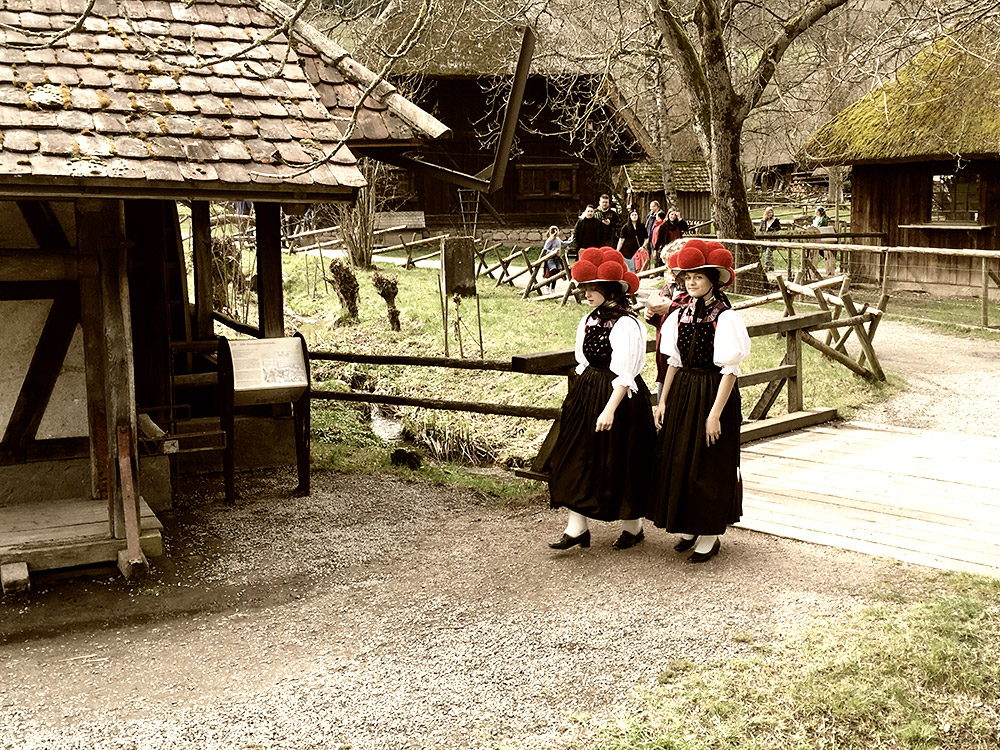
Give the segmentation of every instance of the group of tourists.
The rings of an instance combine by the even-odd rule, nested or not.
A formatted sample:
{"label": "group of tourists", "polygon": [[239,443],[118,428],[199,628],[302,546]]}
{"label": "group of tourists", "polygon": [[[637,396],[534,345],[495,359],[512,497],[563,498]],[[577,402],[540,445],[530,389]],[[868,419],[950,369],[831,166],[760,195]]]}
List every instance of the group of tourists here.
{"label": "group of tourists", "polygon": [[[570,240],[562,240],[558,226],[549,227],[542,253],[546,257],[545,268],[546,277],[563,269],[561,256],[551,254],[568,243],[578,259],[582,249],[592,247],[611,247],[620,252],[630,272],[638,272],[648,262],[651,267],[663,266],[662,251],[669,243],[680,239],[689,228],[677,207],[671,205],[666,212],[661,211],[659,201],[651,201],[649,211],[644,221],[638,209],[630,206],[626,220],[622,222],[608,195],[600,195],[597,205],[588,204],[576,222]],[[636,263],[637,257],[642,259],[640,263]]]}
{"label": "group of tourists", "polygon": [[[627,300],[638,289],[639,279],[622,252],[608,245],[584,247],[570,272],[592,308],[579,322],[576,338],[577,377],[563,405],[558,436],[549,460],[551,505],[568,509],[568,520],[562,536],[548,546],[558,550],[591,546],[589,521],[621,522],[621,532],[611,547],[621,551],[644,541],[644,519],[680,537],[673,548],[679,552],[691,551],[690,562],[703,563],[718,554],[726,527],[741,518],[742,488],[739,466],[741,408],[737,380],[740,362],[749,355],[750,341],[745,326],[722,290],[734,280],[733,257],[720,243],[695,238],[676,244],[666,263],[675,279],[645,302],[644,319],[657,328],[657,404],[651,408],[651,395],[640,374],[645,364],[646,330]],[[627,225],[638,237],[637,212],[631,211]]]}

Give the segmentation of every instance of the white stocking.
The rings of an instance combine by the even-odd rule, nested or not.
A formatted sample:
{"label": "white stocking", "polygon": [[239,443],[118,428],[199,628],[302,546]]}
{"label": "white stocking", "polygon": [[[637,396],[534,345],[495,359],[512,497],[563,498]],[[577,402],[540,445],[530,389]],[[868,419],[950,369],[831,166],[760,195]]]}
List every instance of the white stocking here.
{"label": "white stocking", "polygon": [[570,510],[568,514],[567,525],[564,533],[571,537],[578,537],[588,530],[588,518],[579,513]]}
{"label": "white stocking", "polygon": [[703,535],[698,537],[698,541],[694,548],[694,552],[701,554],[710,553],[719,535]]}
{"label": "white stocking", "polygon": [[621,523],[622,530],[631,534],[634,536],[638,535],[642,530],[642,518],[631,520],[622,520]]}

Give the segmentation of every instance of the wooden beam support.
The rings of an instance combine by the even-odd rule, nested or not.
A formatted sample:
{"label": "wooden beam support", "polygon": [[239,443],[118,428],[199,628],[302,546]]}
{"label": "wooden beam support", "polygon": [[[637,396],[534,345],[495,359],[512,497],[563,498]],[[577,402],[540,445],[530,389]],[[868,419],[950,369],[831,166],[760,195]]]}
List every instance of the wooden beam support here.
{"label": "wooden beam support", "polygon": [[42,252],[36,249],[2,249],[0,253],[0,282],[57,281],[76,281],[82,276],[91,276],[96,274],[96,264],[91,263],[74,253]]}
{"label": "wooden beam support", "polygon": [[40,249],[69,251],[72,247],[49,201],[19,200],[16,204]]}
{"label": "wooden beam support", "polygon": [[282,280],[280,212],[278,204],[270,203],[255,203],[256,216],[258,320],[261,333],[264,338],[284,337],[284,313]]}
{"label": "wooden beam support", "polygon": [[[858,323],[853,326],[858,338],[864,353],[868,359],[872,371],[878,380],[885,381],[886,377],[884,372],[881,367],[868,333],[862,323]],[[850,295],[844,295],[842,299],[846,310],[850,316],[857,317],[859,314]]]}
{"label": "wooden beam support", "polygon": [[127,579],[132,579],[148,571],[148,563],[142,550],[140,541],[141,531],[139,516],[139,503],[135,445],[136,437],[128,424],[119,424],[117,430],[117,455],[120,485],[122,490],[123,510],[125,526],[126,549],[119,552],[117,560],[119,569]]}
{"label": "wooden beam support", "polygon": [[209,203],[204,201],[193,201],[191,205],[193,262],[195,301],[195,315],[193,337],[199,340],[205,340],[211,338],[214,332],[212,315],[214,307],[213,278],[213,265]]}
{"label": "wooden beam support", "polygon": [[[121,201],[80,198],[77,202],[77,227],[81,253],[99,257],[101,271],[100,284],[101,316],[100,331],[104,341],[104,360],[93,366],[103,368],[103,400],[106,411],[105,441],[103,447],[97,445],[98,461],[106,465],[112,489],[109,501],[109,518],[112,528],[112,536],[117,539],[125,538],[127,527],[121,482],[115,481],[118,459],[118,444],[117,433],[119,426],[126,426],[133,442],[137,433],[132,334],[123,207]],[[134,485],[131,489],[133,498],[138,498],[138,489]],[[94,376],[88,361],[88,379]],[[131,448],[131,456],[137,454],[134,443]]]}
{"label": "wooden beam support", "polygon": [[866,368],[857,363],[849,357],[826,345],[812,336],[806,331],[802,331],[802,341],[843,365],[857,374],[868,379],[874,379],[874,375]]}

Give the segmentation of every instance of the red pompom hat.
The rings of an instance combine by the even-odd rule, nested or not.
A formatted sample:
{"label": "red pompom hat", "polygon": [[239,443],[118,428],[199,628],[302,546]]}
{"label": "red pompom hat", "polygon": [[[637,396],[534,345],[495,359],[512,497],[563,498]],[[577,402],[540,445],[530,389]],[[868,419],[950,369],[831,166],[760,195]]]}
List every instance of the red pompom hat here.
{"label": "red pompom hat", "polygon": [[705,241],[697,238],[693,238],[686,241],[683,247],[668,258],[668,266],[675,275],[687,271],[693,271],[711,268],[718,269],[720,286],[725,287],[732,283],[734,277],[733,264],[733,255],[719,241]]}
{"label": "red pompom hat", "polygon": [[573,265],[571,269],[572,278],[579,284],[597,282],[620,283],[623,293],[635,294],[639,287],[639,280],[637,275],[628,269],[623,256],[620,252],[610,247],[591,247],[581,251],[579,258]]}

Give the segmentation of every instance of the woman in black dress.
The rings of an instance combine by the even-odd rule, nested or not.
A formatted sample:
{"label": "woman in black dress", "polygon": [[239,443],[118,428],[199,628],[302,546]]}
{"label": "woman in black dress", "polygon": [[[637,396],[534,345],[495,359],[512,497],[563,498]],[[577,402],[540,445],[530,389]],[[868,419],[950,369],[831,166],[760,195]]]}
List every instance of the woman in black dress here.
{"label": "woman in black dress", "polygon": [[691,239],[667,263],[690,296],[685,305],[671,313],[663,325],[660,349],[668,358],[668,368],[653,419],[660,430],[656,460],[659,476],[648,515],[656,526],[683,535],[674,548],[683,552],[694,547],[690,562],[704,562],[718,553],[726,526],[739,520],[742,510],[742,482],[739,471],[741,406],[737,381],[740,363],[750,352],[750,340],[741,317],[731,307],[722,289],[733,280],[732,255],[720,243]]}
{"label": "woman in black dress", "polygon": [[638,278],[626,268],[622,255],[613,249],[587,248],[570,270],[574,279],[585,291],[592,309],[579,323],[576,340],[577,377],[562,407],[560,430],[549,461],[551,507],[566,507],[570,512],[564,534],[549,547],[564,550],[575,546],[590,547],[589,519],[622,522],[622,533],[612,545],[615,549],[628,549],[643,540],[642,519],[651,486],[645,451],[655,438],[648,390],[639,374],[645,362],[645,332],[642,324],[623,302],[625,295],[638,289]]}

